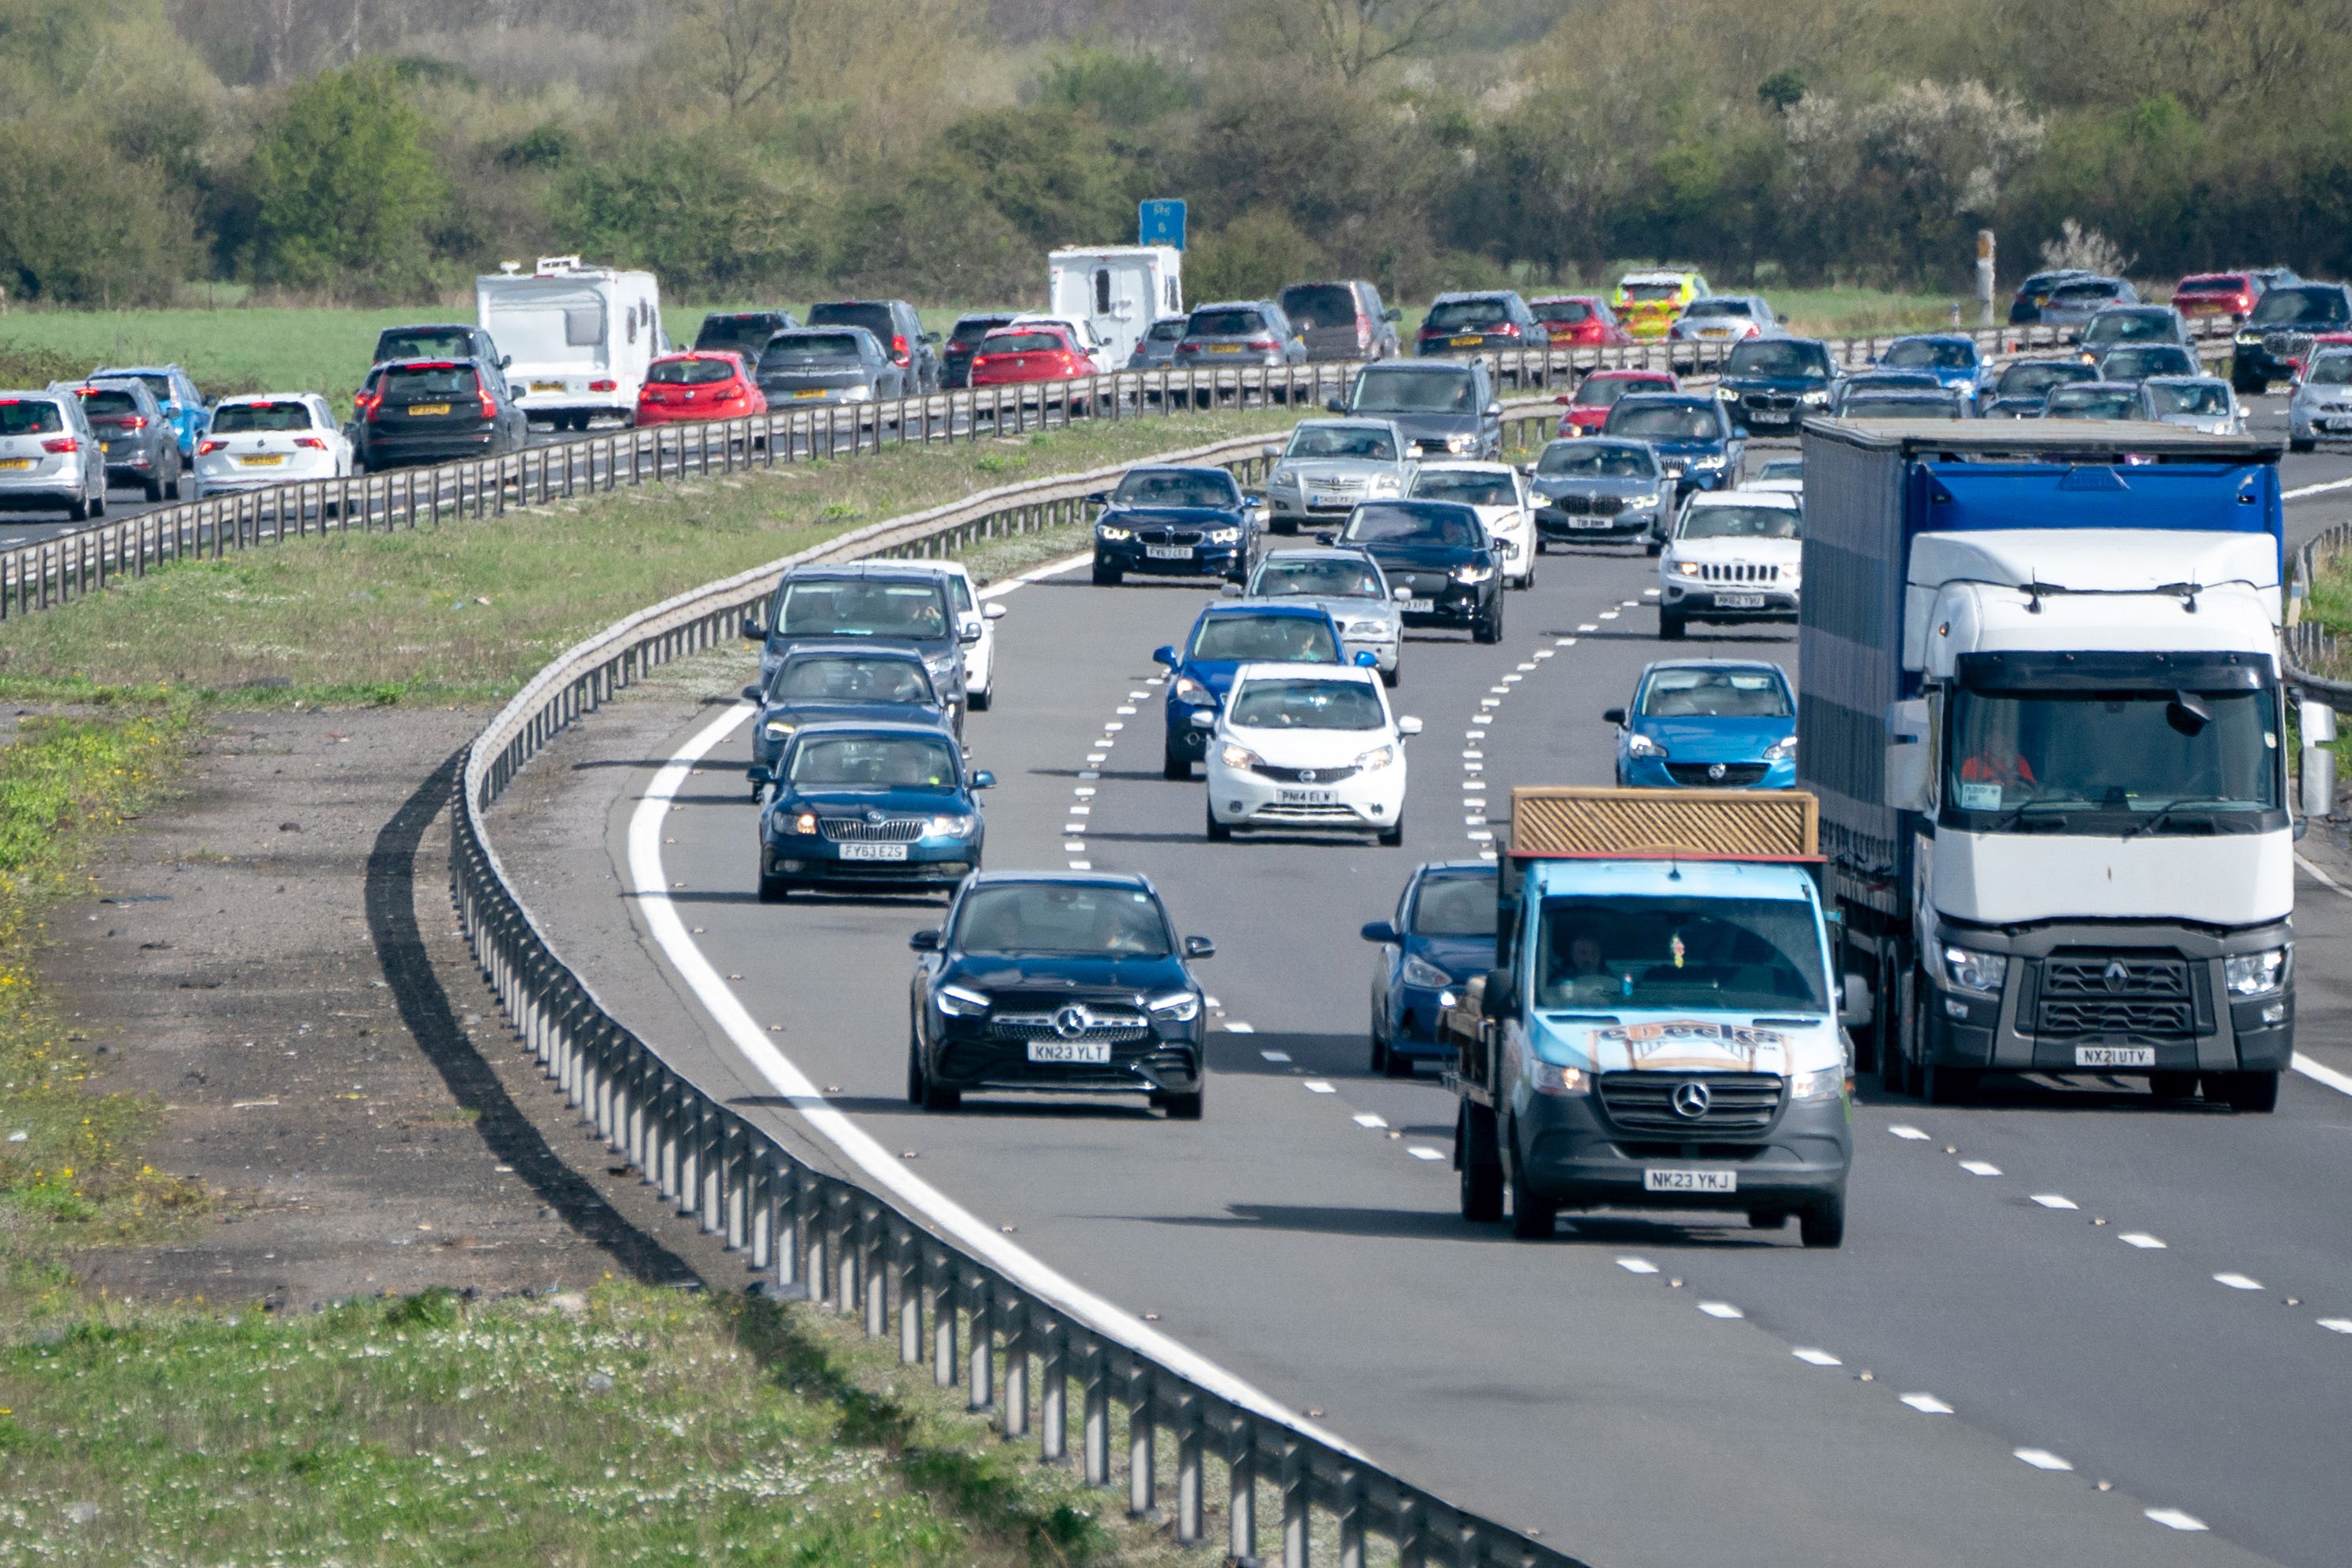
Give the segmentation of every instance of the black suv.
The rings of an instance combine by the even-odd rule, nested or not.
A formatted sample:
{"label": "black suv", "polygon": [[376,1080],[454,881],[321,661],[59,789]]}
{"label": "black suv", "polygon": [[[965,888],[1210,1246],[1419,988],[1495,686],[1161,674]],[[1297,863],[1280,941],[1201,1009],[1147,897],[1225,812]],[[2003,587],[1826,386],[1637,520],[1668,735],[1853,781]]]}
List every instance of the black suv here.
{"label": "black suv", "polygon": [[1393,358],[1402,351],[1396,327],[1402,311],[1385,306],[1374,284],[1361,279],[1291,284],[1281,290],[1276,302],[1303,337],[1310,361]]}
{"label": "black suv", "polygon": [[2297,283],[2268,288],[2234,335],[2231,375],[2232,385],[2240,394],[2260,394],[2272,380],[2290,377],[2296,373],[2297,337],[2352,330],[2352,287],[2334,283]]}
{"label": "black suv", "polygon": [[1013,323],[1016,312],[1005,310],[963,314],[953,323],[942,349],[943,364],[941,385],[950,389],[969,388],[971,361],[981,340],[992,330]]}
{"label": "black suv", "polygon": [[915,307],[901,299],[824,302],[813,305],[806,319],[810,327],[861,326],[873,333],[885,348],[895,364],[908,373],[906,395],[924,395],[940,391],[942,383],[942,368],[936,350],[940,335],[923,330]]}
{"label": "black suv", "polygon": [[756,366],[770,340],[776,332],[795,329],[800,324],[789,311],[779,309],[762,309],[734,312],[713,312],[703,317],[691,348],[697,352],[732,351],[740,353],[747,365]]}
{"label": "black suv", "polygon": [[512,398],[499,362],[490,360],[460,359],[394,361],[376,368],[359,402],[355,456],[371,472],[393,466],[499,455],[526,446],[529,437],[528,417]]}
{"label": "black suv", "polygon": [[504,368],[511,361],[499,352],[489,333],[479,327],[458,324],[425,324],[386,328],[380,332],[371,361],[372,366],[395,361],[449,360],[478,360]]}
{"label": "black suv", "polygon": [[1549,331],[1538,321],[1521,296],[1513,290],[1442,293],[1436,297],[1420,326],[1416,353],[1429,356],[1531,348],[1549,350]]}
{"label": "black suv", "polygon": [[1475,360],[1465,363],[1382,362],[1359,371],[1349,398],[1331,400],[1327,406],[1332,413],[1388,418],[1395,423],[1421,455],[1499,461],[1501,447],[1501,412],[1486,363]]}
{"label": "black suv", "polygon": [[128,376],[56,385],[51,391],[71,391],[78,398],[101,448],[108,482],[139,485],[151,503],[181,496],[182,460],[176,433],[145,381]]}

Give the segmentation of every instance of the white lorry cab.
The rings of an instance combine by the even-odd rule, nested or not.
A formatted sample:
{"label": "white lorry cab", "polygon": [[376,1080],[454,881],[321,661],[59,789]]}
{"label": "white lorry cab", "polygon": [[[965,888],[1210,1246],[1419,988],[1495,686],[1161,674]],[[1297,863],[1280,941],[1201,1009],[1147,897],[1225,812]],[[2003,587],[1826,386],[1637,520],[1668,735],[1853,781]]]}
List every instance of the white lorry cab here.
{"label": "white lorry cab", "polygon": [[506,374],[518,403],[532,421],[581,431],[600,413],[631,420],[652,359],[669,347],[661,325],[657,280],[651,273],[584,266],[577,256],[540,257],[528,277],[513,263],[502,264],[501,273],[477,277],[477,320],[511,360]]}
{"label": "white lorry cab", "polygon": [[1129,246],[1055,250],[1049,254],[1049,313],[1083,322],[1100,344],[1108,368],[1123,368],[1155,319],[1183,314],[1181,253],[1170,246]]}

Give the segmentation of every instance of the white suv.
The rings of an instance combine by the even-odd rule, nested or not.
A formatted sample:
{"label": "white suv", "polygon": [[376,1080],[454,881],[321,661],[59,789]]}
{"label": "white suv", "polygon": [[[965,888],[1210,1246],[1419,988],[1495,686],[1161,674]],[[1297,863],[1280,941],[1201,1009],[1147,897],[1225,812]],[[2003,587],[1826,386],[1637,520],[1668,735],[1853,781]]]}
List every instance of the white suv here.
{"label": "white suv", "polygon": [[1665,640],[1681,640],[1692,620],[1723,623],[1795,620],[1798,613],[1801,549],[1801,502],[1797,496],[1780,491],[1736,490],[1694,493],[1678,518],[1659,559],[1660,576],[1659,635]]}
{"label": "white suv", "polygon": [[1382,845],[1401,845],[1407,779],[1404,739],[1422,731],[1419,718],[1393,715],[1376,667],[1251,663],[1241,667],[1206,747],[1207,837],[1225,841],[1237,827],[1371,831]]}

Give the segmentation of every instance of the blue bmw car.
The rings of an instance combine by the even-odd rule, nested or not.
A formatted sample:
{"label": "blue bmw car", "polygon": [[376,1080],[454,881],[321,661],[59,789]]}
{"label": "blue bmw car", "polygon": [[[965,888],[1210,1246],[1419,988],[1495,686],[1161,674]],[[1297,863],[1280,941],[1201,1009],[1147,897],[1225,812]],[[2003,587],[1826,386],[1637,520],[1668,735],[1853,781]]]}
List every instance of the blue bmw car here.
{"label": "blue bmw car", "polygon": [[1796,704],[1785,676],[1777,664],[1758,661],[1675,660],[1651,663],[1643,671],[1630,708],[1607,709],[1603,719],[1616,726],[1616,782],[1620,788],[1793,788],[1795,780]]}
{"label": "blue bmw car", "polygon": [[1460,987],[1496,967],[1497,878],[1496,864],[1480,861],[1434,862],[1417,868],[1400,898],[1393,919],[1364,925],[1361,936],[1381,947],[1372,983],[1370,1011],[1370,1063],[1373,1071],[1395,1077],[1411,1076],[1417,1061],[1452,1056],[1453,1047],[1439,1042],[1435,1031],[1439,1009],[1453,1000]]}
{"label": "blue bmw car", "polygon": [[[1172,644],[1155,650],[1153,660],[1171,670],[1164,704],[1163,778],[1190,779],[1193,763],[1203,758],[1212,726],[1195,721],[1202,715],[1213,721],[1241,664],[1250,663],[1345,664],[1339,626],[1318,604],[1246,601],[1213,604],[1202,611],[1181,649]],[[1377,664],[1377,655],[1366,648],[1352,662],[1368,667]]]}
{"label": "blue bmw car", "polygon": [[1726,488],[1736,481],[1745,452],[1745,440],[1716,397],[1676,393],[1628,393],[1612,405],[1602,433],[1606,436],[1649,443],[1663,470],[1682,491]]}
{"label": "blue bmw car", "polygon": [[1095,522],[1092,580],[1097,586],[1118,585],[1127,572],[1182,576],[1215,575],[1237,582],[1244,580],[1264,512],[1261,497],[1245,495],[1230,472],[1217,466],[1132,468],[1114,491],[1095,493],[1087,498],[1105,507]]}
{"label": "blue bmw car", "polygon": [[779,902],[796,887],[846,884],[901,891],[951,889],[981,865],[985,826],[975,795],[995,783],[991,772],[968,772],[955,736],[929,723],[809,725],[792,737],[775,768],[775,786],[761,813],[759,895],[762,902]]}

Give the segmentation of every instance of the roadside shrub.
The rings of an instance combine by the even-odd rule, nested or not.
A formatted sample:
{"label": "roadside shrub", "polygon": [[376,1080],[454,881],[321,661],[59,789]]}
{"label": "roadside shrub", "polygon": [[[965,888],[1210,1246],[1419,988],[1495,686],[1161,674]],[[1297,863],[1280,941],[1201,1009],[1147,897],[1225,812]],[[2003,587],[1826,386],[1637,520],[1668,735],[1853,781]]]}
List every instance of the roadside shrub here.
{"label": "roadside shrub", "polygon": [[144,305],[167,302],[194,257],[194,235],[184,203],[176,198],[157,164],[127,161],[84,127],[36,117],[14,121],[0,118],[0,282],[15,298],[89,307]]}
{"label": "roadside shrub", "polygon": [[447,185],[425,140],[431,126],[405,97],[398,71],[376,62],[321,74],[293,89],[265,124],[250,160],[250,183],[256,206],[250,265],[259,279],[306,287],[388,293],[420,287],[434,271],[427,231],[447,201]]}

